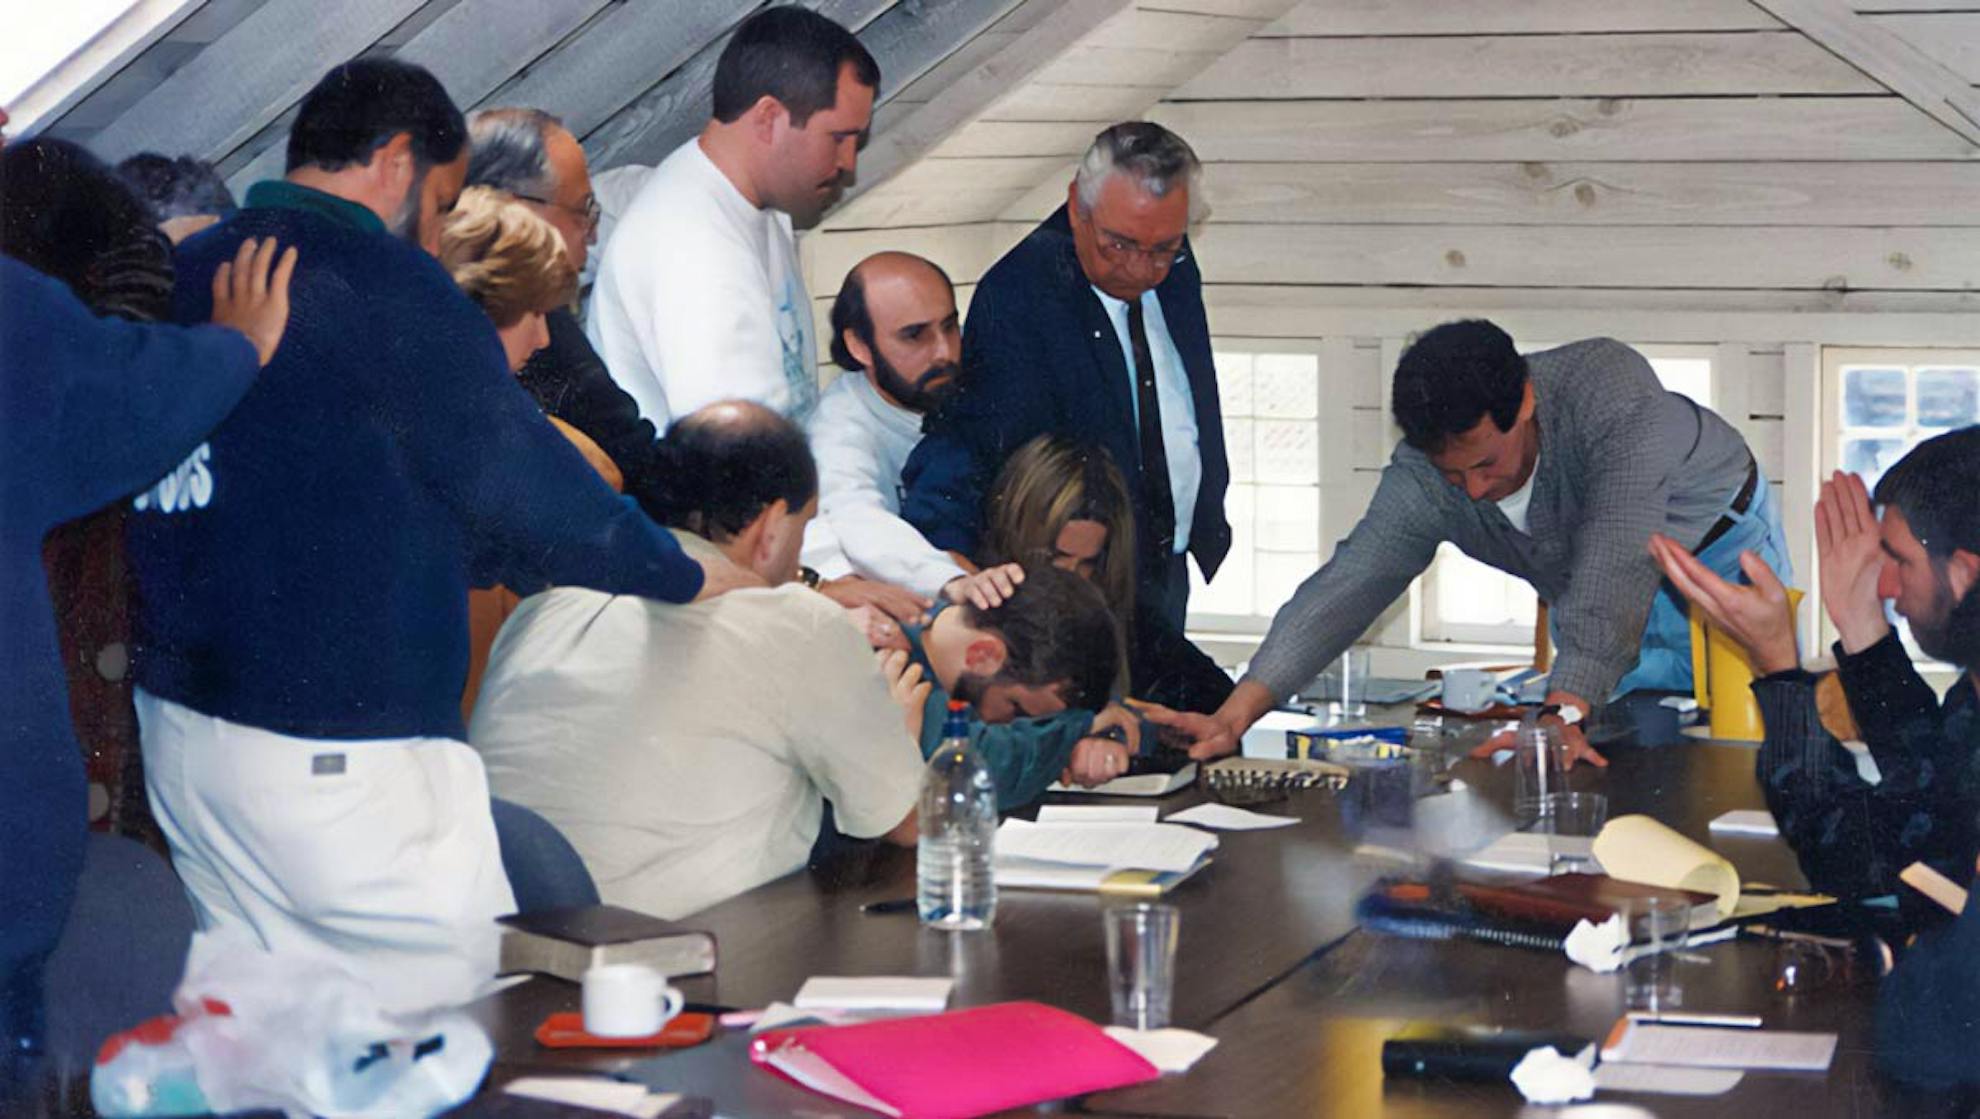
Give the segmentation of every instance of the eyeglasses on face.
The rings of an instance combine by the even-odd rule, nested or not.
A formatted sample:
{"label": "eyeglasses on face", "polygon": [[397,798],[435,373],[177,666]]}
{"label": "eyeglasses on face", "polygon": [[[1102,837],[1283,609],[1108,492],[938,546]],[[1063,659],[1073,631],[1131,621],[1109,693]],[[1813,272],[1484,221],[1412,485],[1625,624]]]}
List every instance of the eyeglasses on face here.
{"label": "eyeglasses on face", "polygon": [[568,206],[542,197],[521,193],[513,193],[513,198],[564,211],[577,217],[591,228],[596,228],[602,218],[602,209],[594,194],[587,194],[579,207]]}
{"label": "eyeglasses on face", "polygon": [[1102,254],[1116,263],[1141,265],[1148,268],[1165,270],[1185,261],[1188,257],[1181,239],[1150,246],[1144,246],[1132,239],[1095,226],[1096,242]]}

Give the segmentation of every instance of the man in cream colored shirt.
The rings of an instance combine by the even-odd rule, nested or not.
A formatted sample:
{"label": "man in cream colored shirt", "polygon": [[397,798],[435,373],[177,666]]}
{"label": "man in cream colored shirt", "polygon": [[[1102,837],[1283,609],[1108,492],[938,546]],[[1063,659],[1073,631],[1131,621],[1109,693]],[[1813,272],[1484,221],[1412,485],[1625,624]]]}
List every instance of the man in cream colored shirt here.
{"label": "man in cream colored shirt", "polygon": [[719,58],[713,85],[713,117],[699,136],[678,148],[649,175],[605,244],[590,310],[589,336],[613,376],[657,429],[714,401],[736,398],[755,400],[802,424],[817,404],[817,345],[811,305],[799,266],[793,229],[814,223],[851,178],[870,120],[880,71],[854,35],[822,15],[794,6],[769,8],[743,23]]}
{"label": "man in cream colored shirt", "polygon": [[901,517],[901,471],[921,437],[922,418],[953,386],[960,369],[961,330],[951,279],[934,263],[909,253],[881,252],[861,261],[848,275],[831,311],[833,357],[845,372],[827,388],[808,427],[820,474],[820,512],[807,531],[803,560],[829,580],[853,574],[896,585],[932,599],[965,572],[951,556],[938,549]]}
{"label": "man in cream colored shirt", "polygon": [[832,802],[837,829],[850,836],[914,843],[922,757],[868,645],[838,606],[792,581],[805,524],[816,509],[817,475],[801,430],[758,405],[734,402],[714,405],[676,424],[661,443],[667,467],[681,486],[668,516],[691,555],[724,554],[773,584],[693,608],[664,607],[644,599],[560,587],[524,601],[498,637],[470,727],[470,741],[483,757],[493,794],[530,807],[558,826],[577,848],[607,901],[672,919],[802,867],[818,835],[826,801]]}

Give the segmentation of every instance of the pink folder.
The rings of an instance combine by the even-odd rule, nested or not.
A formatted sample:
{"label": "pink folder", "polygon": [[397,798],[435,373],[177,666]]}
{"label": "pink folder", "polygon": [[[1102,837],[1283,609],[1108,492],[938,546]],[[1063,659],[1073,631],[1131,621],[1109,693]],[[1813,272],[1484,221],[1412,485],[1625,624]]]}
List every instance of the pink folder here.
{"label": "pink folder", "polygon": [[1084,1018],[1035,1002],[1011,1002],[933,1015],[840,1026],[768,1031],[754,1039],[751,1060],[807,1088],[900,1119],[964,1119],[1039,1102],[1143,1082],[1158,1077],[1158,1069]]}

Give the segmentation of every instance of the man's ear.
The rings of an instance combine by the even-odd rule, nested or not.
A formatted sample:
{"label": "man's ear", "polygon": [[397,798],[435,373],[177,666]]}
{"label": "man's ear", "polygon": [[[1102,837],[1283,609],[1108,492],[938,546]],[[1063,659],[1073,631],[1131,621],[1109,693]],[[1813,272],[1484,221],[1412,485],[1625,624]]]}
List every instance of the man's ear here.
{"label": "man's ear", "polygon": [[1980,555],[1964,549],[1955,549],[1946,563],[1947,578],[1956,600],[1963,600],[1980,582]]}
{"label": "man's ear", "polygon": [[790,530],[793,524],[788,503],[782,499],[778,499],[760,513],[755,521],[744,531],[754,533],[755,539],[751,554],[751,567],[760,573],[767,571],[777,553],[786,533]]}
{"label": "man's ear", "polygon": [[1532,381],[1529,375],[1522,389],[1522,400],[1516,423],[1522,423],[1531,419],[1536,409],[1536,400]]}
{"label": "man's ear", "polygon": [[842,331],[841,339],[848,352],[867,372],[876,369],[872,350],[853,328],[849,327]]}
{"label": "man's ear", "polygon": [[964,670],[968,673],[986,678],[994,677],[1002,670],[1007,658],[1007,650],[999,638],[987,635],[977,635],[965,648]]}
{"label": "man's ear", "polygon": [[365,171],[378,198],[391,210],[404,205],[417,177],[410,132],[399,132],[375,149],[365,165]]}
{"label": "man's ear", "polygon": [[773,141],[780,121],[788,121],[789,114],[785,106],[772,96],[765,94],[754,103],[746,113],[752,137],[760,143],[768,144]]}

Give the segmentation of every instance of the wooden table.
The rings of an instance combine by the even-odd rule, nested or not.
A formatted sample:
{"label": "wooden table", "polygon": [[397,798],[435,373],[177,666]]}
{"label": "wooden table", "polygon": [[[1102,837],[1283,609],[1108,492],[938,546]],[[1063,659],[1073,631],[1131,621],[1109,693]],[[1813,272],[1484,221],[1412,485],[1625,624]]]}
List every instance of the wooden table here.
{"label": "wooden table", "polygon": [[[1221,1045],[1190,1074],[1062,1105],[1094,1113],[1175,1116],[1511,1116],[1522,1107],[1510,1086],[1383,1082],[1378,1060],[1381,1041],[1405,1022],[1432,1018],[1600,1035],[1621,1011],[1620,978],[1590,973],[1553,954],[1464,943],[1413,942],[1353,932],[1352,905],[1377,872],[1353,855],[1357,842],[1410,842],[1351,786],[1346,794],[1302,793],[1280,809],[1303,817],[1301,825],[1276,831],[1223,833],[1215,864],[1170,895],[1182,911],[1175,1024],[1210,1032]],[[811,974],[951,974],[958,1006],[1022,998],[1042,1000],[1103,1022],[1109,1015],[1098,897],[1007,890],[988,934],[952,934],[922,930],[911,915],[864,916],[859,904],[912,893],[912,852],[883,849],[828,869],[800,872],[717,906],[692,919],[717,933],[721,946],[720,974],[683,983],[688,998],[751,1007],[790,997]],[[1628,1097],[1659,1116],[1928,1114],[1925,1101],[1903,1094],[1873,1074],[1867,1050],[1872,989],[1841,989],[1785,1000],[1773,994],[1774,948],[1748,941],[1699,949],[1702,962],[1679,965],[1689,1006],[1763,1013],[1771,1026],[1837,1031],[1843,1044],[1827,1077],[1750,1073],[1733,1094],[1722,1098]],[[547,1012],[577,1008],[576,986],[541,978],[489,1000],[478,1008],[498,1045],[496,1080],[547,1069],[615,1071],[666,1089],[713,1096],[723,1115],[868,1115],[796,1089],[747,1065],[747,1037],[732,1033],[699,1048],[648,1059],[541,1050],[527,1035]],[[1779,842],[1710,837],[1709,820],[1730,809],[1762,807],[1750,747],[1703,744],[1663,749],[1613,748],[1608,770],[1576,769],[1572,786],[1608,794],[1614,815],[1643,810],[1728,855],[1749,881],[1802,886],[1792,855]],[[1511,768],[1466,761],[1454,770],[1465,788],[1418,804],[1417,829],[1425,832],[1500,827],[1510,795]],[[1201,797],[1194,791],[1165,801],[1165,813]]]}

